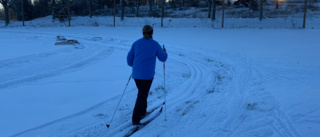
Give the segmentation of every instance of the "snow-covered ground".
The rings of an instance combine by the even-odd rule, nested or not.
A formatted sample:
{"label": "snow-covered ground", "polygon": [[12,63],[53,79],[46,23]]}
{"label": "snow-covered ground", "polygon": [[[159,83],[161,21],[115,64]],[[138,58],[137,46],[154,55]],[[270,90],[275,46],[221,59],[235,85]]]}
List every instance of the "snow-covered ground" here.
{"label": "snow-covered ground", "polygon": [[[91,23],[95,21],[101,24],[112,20],[109,18],[96,18],[86,22],[82,17],[74,18],[73,27],[65,27],[58,24],[46,23],[49,17],[26,23],[28,27],[17,27],[22,22],[13,22],[9,27],[1,28],[0,65],[0,137],[15,136],[19,137],[80,136],[104,137],[109,136],[123,136],[127,130],[120,131],[121,127],[131,122],[131,115],[137,92],[134,82],[130,81],[118,111],[108,130],[105,125],[109,123],[115,109],[131,73],[131,69],[126,63],[126,55],[133,42],[141,37],[141,30],[143,25],[148,24],[154,25],[154,39],[166,46],[169,55],[165,70],[165,84],[167,105],[166,112],[132,136],[159,136],[163,137],[200,136],[220,137],[231,136],[251,137],[255,136],[268,137],[320,137],[320,104],[319,100],[320,78],[320,38],[319,23],[309,22],[315,24],[307,29],[260,29],[260,26],[238,29],[213,29],[209,22],[198,19],[173,19],[169,22],[175,22],[173,26],[168,25],[169,19],[165,21],[167,27],[159,28],[159,19],[143,18],[127,19],[115,27],[106,24],[95,27]],[[149,96],[149,109],[164,101],[164,80],[163,63],[157,62],[156,75]],[[68,39],[77,39],[85,48],[77,49],[70,45],[54,46],[58,35],[64,36]],[[268,21],[274,23],[282,19],[276,19]],[[254,22],[247,26],[255,26]],[[166,113],[167,121],[164,121]]]}

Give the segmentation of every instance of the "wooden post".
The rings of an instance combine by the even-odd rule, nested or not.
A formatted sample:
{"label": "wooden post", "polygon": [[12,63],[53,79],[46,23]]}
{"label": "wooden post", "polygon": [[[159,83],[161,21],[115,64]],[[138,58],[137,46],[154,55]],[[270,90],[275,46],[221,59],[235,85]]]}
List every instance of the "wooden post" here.
{"label": "wooden post", "polygon": [[306,24],[306,19],[307,5],[307,0],[305,0],[304,14],[303,24],[303,28],[305,28]]}
{"label": "wooden post", "polygon": [[24,19],[24,2],[25,1],[21,0],[22,8],[22,20],[23,24],[21,25],[25,26]]}
{"label": "wooden post", "polygon": [[161,14],[161,27],[163,27],[163,23],[164,13],[164,6],[165,0],[162,0]]}

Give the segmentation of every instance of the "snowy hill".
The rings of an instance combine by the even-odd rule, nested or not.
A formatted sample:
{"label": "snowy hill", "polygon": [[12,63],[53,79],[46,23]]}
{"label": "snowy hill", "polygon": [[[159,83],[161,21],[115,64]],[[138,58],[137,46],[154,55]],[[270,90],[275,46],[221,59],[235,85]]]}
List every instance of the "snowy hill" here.
{"label": "snowy hill", "polygon": [[[320,75],[319,19],[315,18],[310,19],[306,29],[297,29],[303,23],[293,27],[292,22],[300,18],[284,19],[267,19],[261,22],[256,19],[226,19],[225,24],[226,29],[221,29],[208,19],[184,18],[165,18],[165,28],[160,27],[158,18],[126,18],[121,23],[118,17],[116,27],[112,27],[112,17],[95,17],[91,19],[86,17],[73,17],[70,28],[63,23],[57,22],[51,22],[50,17],[35,20],[26,23],[27,27],[21,27],[21,22],[13,22],[7,27],[0,28],[1,41],[0,52],[0,137],[24,137],[39,136],[49,137],[84,136],[97,137],[113,136],[117,137],[126,134],[127,130],[120,131],[124,125],[131,124],[131,116],[137,92],[134,82],[131,80],[119,108],[109,129],[105,126],[110,120],[131,73],[131,69],[126,63],[126,56],[132,43],[141,37],[141,30],[143,25],[150,24],[154,26],[154,39],[166,46],[169,55],[165,71],[166,94],[167,106],[163,114],[132,136],[142,136],[153,137],[157,136],[166,137],[197,136],[220,137],[230,136],[235,137],[251,137],[255,136],[270,137],[320,137],[320,105],[319,101]],[[162,63],[157,62],[156,73],[149,97],[149,109],[164,101],[164,75]],[[68,39],[76,39],[83,45],[84,49],[77,49],[70,45],[54,45],[57,35],[64,36]],[[235,21],[239,22],[235,27]],[[166,115],[168,121],[164,121]]]}

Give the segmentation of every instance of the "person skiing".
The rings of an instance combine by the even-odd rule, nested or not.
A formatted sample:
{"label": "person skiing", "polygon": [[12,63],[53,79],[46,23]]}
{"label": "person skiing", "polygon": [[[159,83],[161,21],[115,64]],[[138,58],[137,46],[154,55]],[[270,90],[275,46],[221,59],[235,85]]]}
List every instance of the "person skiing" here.
{"label": "person skiing", "polygon": [[132,117],[132,125],[141,125],[140,120],[145,116],[147,107],[147,99],[150,88],[152,84],[155,73],[156,58],[163,62],[165,62],[168,56],[165,47],[161,48],[160,44],[157,41],[153,40],[153,28],[149,25],[145,25],[142,30],[143,34],[143,38],[141,38],[134,42],[127,56],[127,64],[132,67],[132,77],[135,81],[138,92],[136,101]]}

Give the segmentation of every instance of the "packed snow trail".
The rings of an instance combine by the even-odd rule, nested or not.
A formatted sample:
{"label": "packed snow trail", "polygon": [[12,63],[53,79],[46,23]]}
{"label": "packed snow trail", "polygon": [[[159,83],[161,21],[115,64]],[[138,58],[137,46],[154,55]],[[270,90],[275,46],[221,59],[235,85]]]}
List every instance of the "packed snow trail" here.
{"label": "packed snow trail", "polygon": [[[179,45],[179,41],[174,44],[166,41],[161,41],[167,48],[169,55],[169,59],[166,65],[167,112],[168,121],[164,121],[164,114],[132,136],[237,136],[250,136],[294,137],[305,136],[301,133],[301,128],[297,128],[297,122],[311,121],[317,124],[317,108],[313,109],[310,113],[292,117],[293,114],[284,111],[278,100],[266,86],[268,82],[279,79],[288,80],[296,79],[297,83],[304,82],[310,78],[309,74],[313,74],[314,81],[307,81],[314,86],[319,76],[316,69],[307,74],[305,69],[273,66],[275,63],[257,62],[251,58],[241,55],[215,51],[208,48],[193,48],[187,45]],[[62,80],[58,78],[65,78],[73,74],[75,75],[95,71],[102,73],[112,70],[119,70],[112,73],[122,72],[112,79],[92,79],[85,77],[76,85],[94,86],[96,82],[107,83],[117,82],[116,86],[120,86],[116,91],[112,85],[106,88],[100,85],[96,88],[105,88],[107,99],[99,103],[85,102],[91,106],[52,120],[46,120],[36,126],[27,126],[28,128],[14,134],[11,136],[102,136],[123,136],[126,132],[118,132],[122,127],[131,123],[131,116],[136,94],[134,82],[130,83],[128,90],[110,129],[106,129],[105,125],[109,120],[120,96],[107,96],[112,92],[122,91],[122,87],[130,74],[129,67],[116,62],[125,62],[125,57],[133,41],[129,39],[99,35],[92,35],[44,32],[36,34],[24,31],[25,37],[37,40],[48,39],[44,44],[53,43],[56,35],[61,35],[78,40],[85,45],[85,49],[77,50],[72,47],[57,47],[53,50],[40,50],[41,53],[28,54],[20,57],[1,60],[1,69],[7,71],[1,74],[1,85],[0,89],[4,90],[17,88],[32,85],[55,82],[59,83],[75,81],[69,80]],[[163,72],[162,63],[158,63],[155,79],[149,95],[149,108],[163,101]],[[71,60],[57,61],[66,58]],[[45,91],[48,87],[41,88]],[[107,64],[102,67],[103,62]],[[65,88],[63,93],[69,89]],[[77,77],[70,77],[77,80]],[[296,111],[296,115],[301,114]],[[310,115],[315,117],[307,117]]]}
{"label": "packed snow trail", "polygon": [[[101,45],[94,45],[89,41],[82,44],[86,45],[90,45],[84,50],[75,50],[72,45],[68,46],[62,47],[53,51],[38,53],[24,56],[0,61],[0,82],[0,89],[13,86],[18,84],[22,84],[28,82],[36,81],[40,79],[44,78],[76,71],[85,66],[105,58],[109,56],[113,52],[113,48],[106,48]],[[23,36],[26,37],[33,37],[33,35],[35,39],[46,39],[53,43],[54,35],[45,35],[35,36],[32,34],[28,34],[31,36]]]}
{"label": "packed snow trail", "polygon": [[[165,44],[169,50],[170,58],[167,63],[167,86],[167,107],[168,122],[161,116],[132,136],[178,136],[185,135],[182,130],[192,126],[195,133],[189,136],[254,136],[258,135],[263,136],[300,136],[284,112],[283,113],[272,95],[260,88],[261,82],[258,78],[264,75],[252,66],[251,61],[242,57],[233,57],[218,53],[214,56],[211,51],[205,51],[202,49],[182,48],[178,45]],[[117,136],[124,136],[122,132],[114,132],[130,122],[132,105],[134,101],[135,92],[135,88],[131,87],[125,96],[114,123],[110,129],[106,129],[105,125],[111,115],[111,110],[115,110],[115,102],[119,99],[115,97],[111,100],[107,100],[83,111],[17,134],[12,136],[33,136],[40,132],[42,136],[104,136],[108,135]],[[156,76],[149,100],[149,107],[163,101],[162,72],[162,67],[158,67]],[[107,42],[120,45],[112,47],[113,52],[124,55],[130,47],[116,38]],[[53,74],[57,74],[60,70],[55,68]],[[176,70],[176,64],[180,66],[181,70]],[[36,58],[36,54],[29,58]],[[118,56],[109,56],[110,59]],[[92,49],[93,52],[99,49]],[[93,43],[87,42],[88,45]],[[41,77],[40,73],[37,77]],[[99,55],[101,51],[97,53]]]}

